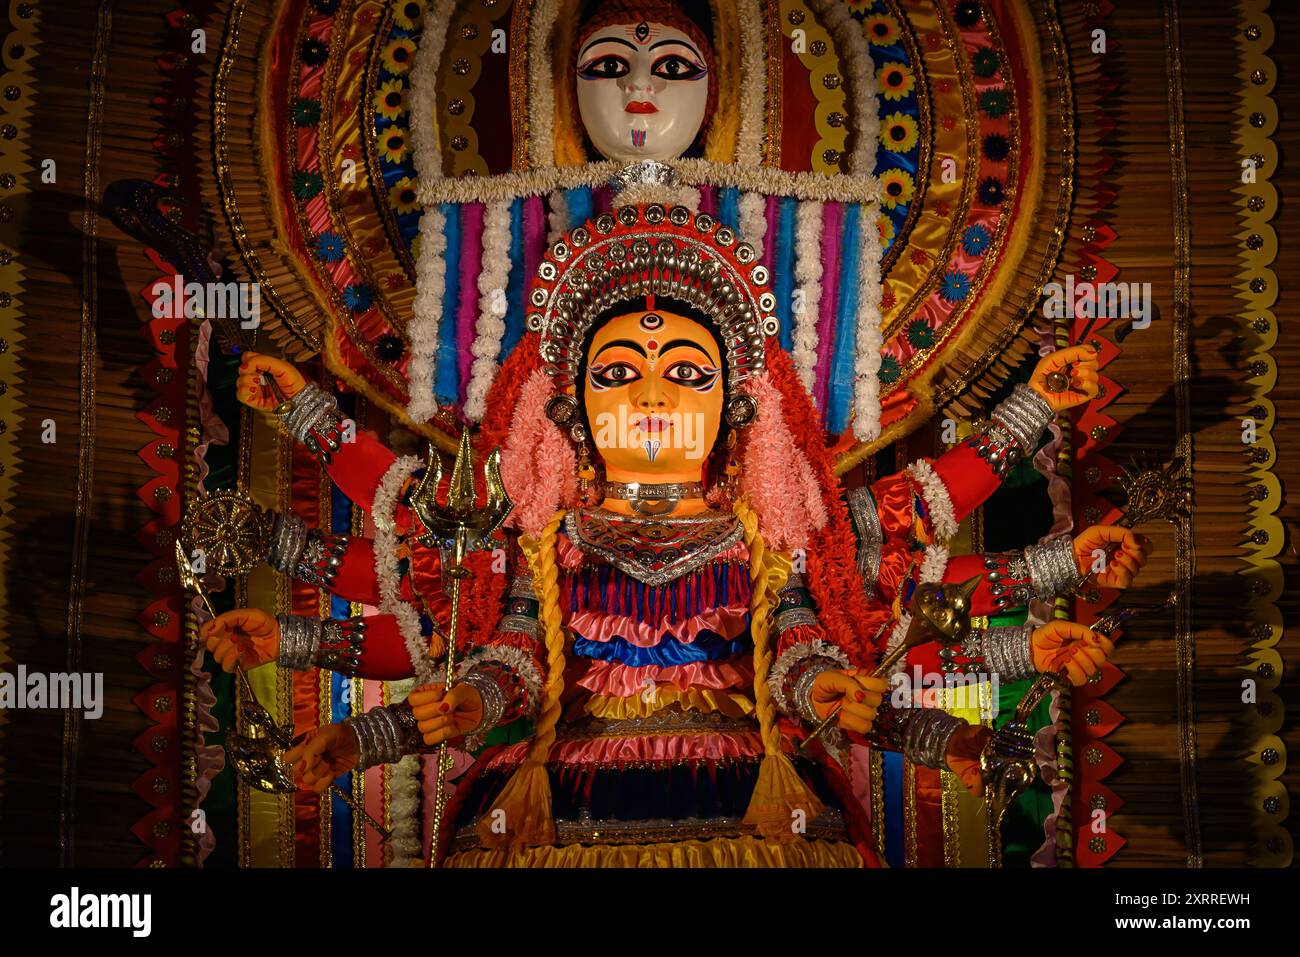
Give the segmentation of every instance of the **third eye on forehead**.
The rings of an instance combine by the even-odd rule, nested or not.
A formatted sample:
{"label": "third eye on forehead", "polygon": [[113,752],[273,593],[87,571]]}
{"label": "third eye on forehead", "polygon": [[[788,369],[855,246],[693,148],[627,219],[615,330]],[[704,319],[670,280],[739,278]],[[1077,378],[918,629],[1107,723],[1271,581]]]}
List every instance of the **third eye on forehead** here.
{"label": "third eye on forehead", "polygon": [[578,54],[579,60],[587,56],[594,48],[604,45],[610,45],[619,49],[635,51],[646,50],[653,52],[664,50],[680,52],[684,50],[697,60],[702,62],[703,58],[702,54],[694,44],[684,37],[670,37],[656,40],[657,32],[653,27],[651,33],[651,43],[641,44],[635,42],[635,27],[620,28],[623,35],[618,35],[612,32],[603,32],[592,38]]}
{"label": "third eye on forehead", "polygon": [[[647,342],[655,342],[655,350],[660,356],[673,349],[682,348],[689,348],[700,353],[711,363],[717,363],[707,346],[692,340],[683,338],[675,338],[661,343],[653,338]],[[626,348],[638,354],[644,358],[648,358],[646,345],[631,339],[620,338],[609,341],[600,347],[592,357],[593,362],[608,350],[619,348]]]}

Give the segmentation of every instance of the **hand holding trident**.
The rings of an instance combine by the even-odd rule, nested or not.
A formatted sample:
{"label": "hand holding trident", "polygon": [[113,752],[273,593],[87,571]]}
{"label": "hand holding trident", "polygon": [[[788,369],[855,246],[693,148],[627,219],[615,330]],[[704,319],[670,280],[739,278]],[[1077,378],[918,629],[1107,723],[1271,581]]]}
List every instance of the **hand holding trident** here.
{"label": "hand holding trident", "polygon": [[[501,528],[513,507],[500,477],[500,450],[493,450],[487,460],[484,480],[487,496],[485,506],[476,506],[475,466],[468,427],[462,431],[445,503],[438,502],[438,489],[442,476],[441,462],[435,449],[430,446],[425,475],[412,495],[411,506],[426,532],[416,537],[421,544],[451,549],[451,564],[442,571],[452,582],[450,626],[445,657],[445,688],[450,689],[454,683],[461,585],[470,572],[463,565],[468,550],[490,548],[490,538]],[[438,747],[433,820],[427,866],[434,867],[438,856],[442,821],[446,803],[445,777],[452,764],[448,743],[444,740]],[[434,659],[432,639],[429,654]]]}

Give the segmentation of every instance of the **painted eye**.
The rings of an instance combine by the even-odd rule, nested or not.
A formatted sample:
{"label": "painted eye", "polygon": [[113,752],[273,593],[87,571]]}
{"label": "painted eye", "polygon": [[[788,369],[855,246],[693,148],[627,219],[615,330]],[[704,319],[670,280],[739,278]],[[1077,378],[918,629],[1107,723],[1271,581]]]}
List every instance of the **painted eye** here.
{"label": "painted eye", "polygon": [[630,66],[624,58],[611,54],[596,57],[579,67],[578,72],[580,77],[591,80],[616,79],[626,75],[630,72]]}
{"label": "painted eye", "polygon": [[697,78],[705,72],[704,68],[679,55],[670,54],[655,61],[650,72],[655,76],[670,80],[688,80]]}
{"label": "painted eye", "polygon": [[626,362],[616,362],[603,366],[592,366],[590,372],[590,378],[593,385],[598,388],[610,388],[624,386],[636,381],[641,378],[637,370]]}
{"label": "painted eye", "polygon": [[703,369],[693,363],[683,361],[672,364],[664,373],[664,378],[672,383],[702,390],[708,388],[717,379],[717,370],[711,369]]}

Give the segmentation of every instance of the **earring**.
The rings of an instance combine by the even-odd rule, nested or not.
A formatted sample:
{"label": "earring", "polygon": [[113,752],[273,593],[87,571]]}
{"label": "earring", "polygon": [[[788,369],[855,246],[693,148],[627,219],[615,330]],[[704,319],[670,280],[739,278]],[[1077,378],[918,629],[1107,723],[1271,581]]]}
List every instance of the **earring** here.
{"label": "earring", "polygon": [[758,402],[756,398],[746,393],[737,393],[728,399],[724,407],[724,421],[734,429],[741,429],[752,423],[758,414]]}
{"label": "earring", "polygon": [[578,465],[577,469],[579,500],[580,504],[587,506],[595,504],[596,471],[592,460],[590,447],[586,440],[585,429],[579,425],[574,427],[571,433],[578,446]]}
{"label": "earring", "polygon": [[739,489],[738,477],[740,469],[735,450],[737,443],[737,431],[733,429],[729,432],[725,443],[726,459],[723,475],[718,487],[720,495],[724,504],[731,504],[737,496]]}

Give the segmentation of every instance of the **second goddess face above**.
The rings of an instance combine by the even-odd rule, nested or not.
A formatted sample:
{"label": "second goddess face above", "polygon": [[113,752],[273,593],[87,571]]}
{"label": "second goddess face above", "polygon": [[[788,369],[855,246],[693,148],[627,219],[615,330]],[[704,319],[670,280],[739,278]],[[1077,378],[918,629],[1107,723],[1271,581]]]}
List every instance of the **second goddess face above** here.
{"label": "second goddess face above", "polygon": [[683,31],[661,23],[612,24],[597,31],[580,46],[576,62],[578,102],[582,122],[594,146],[607,158],[628,162],[647,160],[670,161],[679,157],[692,145],[704,123],[709,87],[706,55]]}

